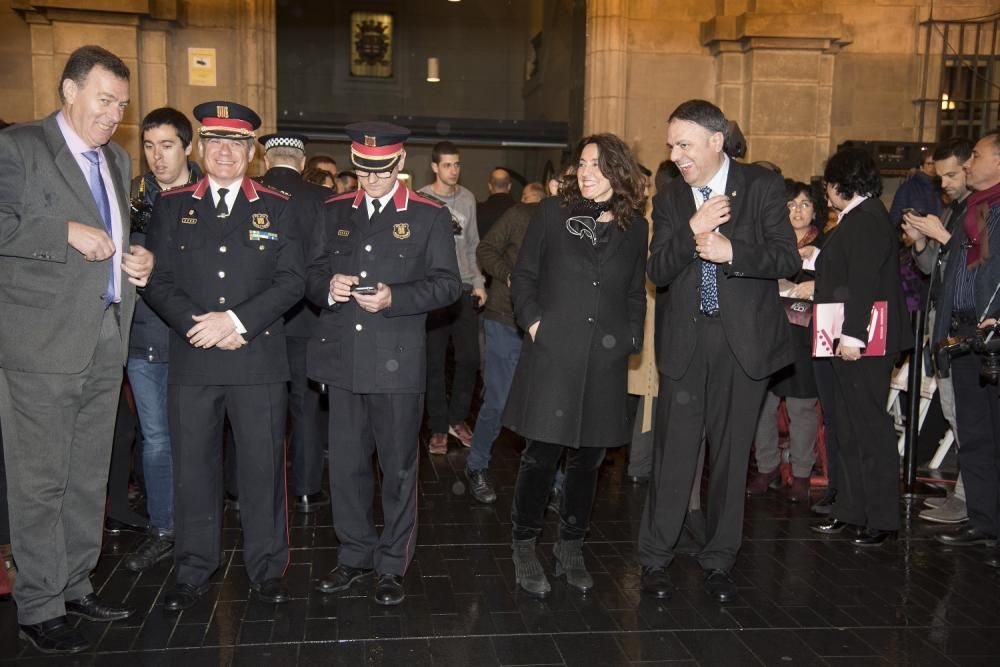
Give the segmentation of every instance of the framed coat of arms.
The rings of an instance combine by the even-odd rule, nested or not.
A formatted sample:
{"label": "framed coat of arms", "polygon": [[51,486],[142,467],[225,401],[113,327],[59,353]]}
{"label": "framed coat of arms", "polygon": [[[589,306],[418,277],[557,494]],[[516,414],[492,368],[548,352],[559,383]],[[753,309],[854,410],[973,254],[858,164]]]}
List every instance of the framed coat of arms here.
{"label": "framed coat of arms", "polygon": [[393,42],[393,15],[385,13],[353,11],[351,15],[350,60],[350,72],[352,76],[359,77],[386,78],[392,77]]}

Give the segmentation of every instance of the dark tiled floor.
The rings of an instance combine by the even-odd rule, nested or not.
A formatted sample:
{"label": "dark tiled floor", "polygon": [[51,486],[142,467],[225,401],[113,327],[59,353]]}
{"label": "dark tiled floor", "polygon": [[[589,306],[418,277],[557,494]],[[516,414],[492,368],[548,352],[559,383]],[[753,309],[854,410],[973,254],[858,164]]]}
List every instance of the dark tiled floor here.
{"label": "dark tiled floor", "polygon": [[[454,446],[446,457],[421,457],[420,546],[406,579],[407,599],[399,608],[379,608],[361,586],[346,596],[325,596],[312,590],[315,581],[335,564],[337,543],[328,511],[291,518],[292,559],[287,573],[294,600],[278,607],[249,600],[236,517],[230,514],[225,532],[226,566],[197,607],[180,614],[164,613],[159,600],[173,580],[169,563],[138,576],[123,570],[121,560],[137,543],[137,536],[109,537],[94,582],[106,598],[128,601],[141,611],[133,620],[108,625],[79,622],[96,651],[69,658],[47,658],[18,642],[13,603],[0,603],[0,659],[25,664],[92,665],[462,665],[700,665],[963,666],[1000,664],[1000,578],[983,565],[981,548],[946,550],[931,539],[936,528],[914,521],[909,507],[902,507],[908,529],[901,541],[882,550],[858,551],[841,539],[825,539],[808,531],[812,520],[806,507],[789,505],[776,494],[748,501],[745,526],[746,542],[734,574],[742,592],[737,603],[725,606],[710,601],[701,590],[701,573],[692,558],[682,556],[671,569],[678,593],[667,603],[640,596],[634,543],[645,489],[624,481],[625,452],[613,451],[602,471],[586,554],[597,588],[585,598],[555,581],[551,598],[542,602],[517,594],[509,555],[510,503],[520,447],[514,438],[504,438],[496,447],[493,466],[501,497],[494,507],[471,502],[462,472],[467,452]],[[554,523],[550,518],[541,552],[551,573]]]}

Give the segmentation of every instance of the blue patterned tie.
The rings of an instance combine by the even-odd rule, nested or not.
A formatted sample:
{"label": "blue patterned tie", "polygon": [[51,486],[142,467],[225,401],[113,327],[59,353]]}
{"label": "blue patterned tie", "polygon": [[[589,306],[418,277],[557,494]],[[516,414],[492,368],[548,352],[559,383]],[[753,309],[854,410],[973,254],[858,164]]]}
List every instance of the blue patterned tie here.
{"label": "blue patterned tie", "polygon": [[[711,315],[716,314],[719,309],[718,291],[716,275],[716,267],[714,263],[705,260],[701,260],[701,267],[700,308],[703,313]],[[703,198],[703,201],[707,201],[710,197],[712,190],[706,186],[697,188]]]}
{"label": "blue patterned tie", "polygon": [[[90,164],[88,179],[91,192],[101,216],[106,233],[110,239],[114,240],[109,198],[100,170],[100,156],[97,150],[83,152],[83,156],[87,159]],[[115,262],[113,256],[108,263],[108,278],[106,291],[103,297],[105,307],[109,306],[115,299]]]}

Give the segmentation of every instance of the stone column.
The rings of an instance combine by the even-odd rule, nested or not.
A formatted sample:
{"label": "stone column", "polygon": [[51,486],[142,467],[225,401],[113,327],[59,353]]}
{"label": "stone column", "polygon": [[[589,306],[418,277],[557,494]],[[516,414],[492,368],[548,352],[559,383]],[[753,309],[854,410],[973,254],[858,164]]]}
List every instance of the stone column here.
{"label": "stone column", "polygon": [[794,5],[795,13],[779,13],[771,7],[783,3],[757,1],[751,8],[769,10],[774,13],[755,11],[732,15],[720,15],[702,24],[702,41],[716,58],[716,101],[730,119],[738,121],[748,141],[748,160],[768,160],[779,165],[787,176],[803,180],[821,172],[823,163],[833,148],[830,138],[834,64],[835,54],[850,40],[840,15],[821,13],[821,1],[799,0]]}
{"label": "stone column", "polygon": [[585,76],[583,131],[584,135],[600,132],[611,132],[624,137],[626,126],[627,86],[628,80],[627,21],[629,0],[588,0],[587,5],[586,78]]}

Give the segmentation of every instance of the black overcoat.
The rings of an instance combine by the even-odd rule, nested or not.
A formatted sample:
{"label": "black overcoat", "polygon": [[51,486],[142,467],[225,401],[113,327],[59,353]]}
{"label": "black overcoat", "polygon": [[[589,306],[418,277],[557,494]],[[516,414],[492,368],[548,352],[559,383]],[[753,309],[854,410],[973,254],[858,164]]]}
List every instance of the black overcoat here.
{"label": "black overcoat", "polygon": [[646,305],[645,276],[648,225],[642,218],[634,218],[626,231],[613,224],[606,247],[598,252],[588,239],[572,235],[566,226],[570,213],[557,198],[548,198],[538,206],[529,224],[510,283],[517,324],[526,331],[534,322],[540,321],[534,342],[526,335],[502,423],[526,438],[573,447],[614,447],[630,441],[633,417],[626,408],[628,355],[641,349]]}

